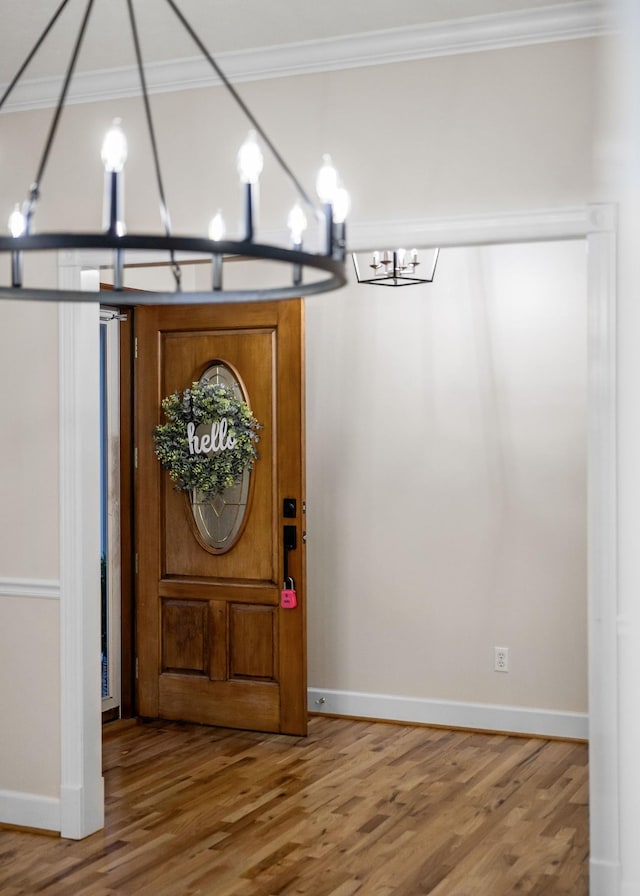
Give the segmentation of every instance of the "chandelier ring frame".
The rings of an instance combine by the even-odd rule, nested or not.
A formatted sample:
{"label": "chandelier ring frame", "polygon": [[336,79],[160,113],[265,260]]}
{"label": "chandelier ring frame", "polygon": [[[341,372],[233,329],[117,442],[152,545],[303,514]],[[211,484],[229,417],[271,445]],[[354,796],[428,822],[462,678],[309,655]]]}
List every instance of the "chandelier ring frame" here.
{"label": "chandelier ring frame", "polygon": [[[300,270],[313,269],[327,275],[315,281],[300,283],[291,286],[259,289],[251,288],[237,290],[142,292],[125,290],[118,293],[118,303],[124,305],[214,303],[269,300],[317,294],[337,289],[345,285],[347,279],[342,261],[333,257],[275,245],[256,243],[250,240],[235,241],[227,240],[214,241],[203,237],[151,234],[137,234],[118,236],[107,232],[53,233],[32,234],[15,237],[0,236],[0,253],[4,252],[110,250],[117,254],[134,251],[167,252],[171,258],[175,252],[206,259],[248,260],[253,259],[289,263]],[[44,301],[73,301],[94,302],[100,300],[100,292],[33,288],[22,286],[19,293],[25,298]],[[15,296],[15,290],[0,286],[0,299]]]}

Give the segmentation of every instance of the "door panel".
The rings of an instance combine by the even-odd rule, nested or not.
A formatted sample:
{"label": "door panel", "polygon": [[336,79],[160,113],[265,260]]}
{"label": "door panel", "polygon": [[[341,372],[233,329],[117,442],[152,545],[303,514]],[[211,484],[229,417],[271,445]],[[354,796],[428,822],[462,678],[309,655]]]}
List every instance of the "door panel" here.
{"label": "door panel", "polygon": [[274,661],[277,651],[276,647],[277,621],[275,608],[248,604],[231,604],[229,618],[229,678],[252,678],[268,680],[275,680],[276,671]]}
{"label": "door panel", "polygon": [[[137,603],[138,703],[140,715],[236,727],[301,734],[306,732],[305,563],[301,511],[303,505],[302,306],[301,300],[250,305],[140,308],[135,311],[138,352],[136,364],[136,442],[138,450],[136,521],[138,559]],[[237,372],[252,411],[263,427],[249,489],[247,516],[231,549],[222,553],[209,548],[200,536],[186,492],[177,492],[153,453],[152,430],[162,419],[160,400],[169,393],[190,387],[213,363],[221,361]],[[298,607],[284,610],[278,605],[283,576],[283,498],[296,498],[299,517],[285,521],[298,527],[297,549],[290,553],[289,568],[296,581]]]}

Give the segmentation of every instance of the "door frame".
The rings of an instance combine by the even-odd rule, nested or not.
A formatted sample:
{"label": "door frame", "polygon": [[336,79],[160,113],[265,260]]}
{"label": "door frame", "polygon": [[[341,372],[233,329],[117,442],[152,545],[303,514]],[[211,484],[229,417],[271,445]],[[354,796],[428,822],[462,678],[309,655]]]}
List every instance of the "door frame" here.
{"label": "door frame", "polygon": [[[591,868],[593,892],[607,892],[606,886],[594,883],[617,880],[619,862],[618,655],[617,613],[616,368],[616,207],[605,204],[532,212],[525,211],[496,216],[381,222],[351,227],[351,249],[392,242],[448,247],[585,238],[587,250],[588,352],[588,483],[589,661]],[[98,676],[99,640],[99,583],[96,564],[86,563],[78,546],[89,545],[88,557],[99,557],[99,499],[97,467],[98,409],[94,397],[97,393],[98,305],[59,304],[60,466],[60,579],[61,693],[60,716],[62,761],[60,797],[61,832],[64,837],[84,837],[103,826],[104,798],[100,762],[101,732],[98,689],[92,687]],[[59,283],[61,288],[78,289],[83,268],[100,266],[105,256],[65,252],[59,254]],[[87,593],[96,595],[93,601],[84,600]],[[94,642],[95,651],[85,649]],[[95,460],[90,449],[95,443]]]}

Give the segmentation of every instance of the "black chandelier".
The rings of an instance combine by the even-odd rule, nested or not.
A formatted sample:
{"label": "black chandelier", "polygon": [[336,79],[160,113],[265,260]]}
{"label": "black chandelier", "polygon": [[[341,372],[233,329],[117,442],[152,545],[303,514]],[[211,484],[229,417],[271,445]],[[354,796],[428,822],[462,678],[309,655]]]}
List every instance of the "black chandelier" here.
{"label": "black chandelier", "polygon": [[394,287],[412,285],[423,283],[432,283],[434,278],[439,255],[439,249],[435,248],[429,272],[425,275],[418,276],[417,268],[420,263],[417,249],[408,251],[402,248],[392,250],[374,251],[368,265],[371,269],[371,274],[365,277],[361,272],[357,256],[354,252],[352,257],[357,279],[359,283],[379,285]]}
{"label": "black chandelier", "polygon": [[[316,183],[320,203],[314,203],[173,0],[166,1],[250,123],[251,130],[238,155],[238,170],[244,193],[244,233],[239,240],[226,239],[220,211],[213,217],[207,237],[173,235],[165,195],[133,0],[126,0],[160,203],[163,234],[127,234],[123,214],[123,169],[127,153],[126,139],[117,118],[105,139],[102,150],[105,173],[103,228],[100,232],[33,233],[33,223],[43,177],[95,0],[88,1],[75,42],[36,175],[25,202],[16,206],[9,219],[9,235],[0,235],[0,252],[10,256],[11,286],[0,286],[0,298],[64,301],[97,301],[100,293],[23,287],[24,254],[35,251],[76,250],[108,250],[113,256],[114,284],[121,305],[208,303],[250,301],[296,297],[334,290],[346,284],[345,262],[346,252],[345,221],[350,202],[329,157],[325,155]],[[299,198],[287,218],[291,239],[290,246],[273,245],[254,241],[255,192],[264,161],[257,137],[263,141],[293,185]],[[135,250],[168,254],[176,289],[171,292],[133,292],[124,290],[125,253]],[[264,288],[224,289],[224,262],[241,259],[275,261],[286,266],[289,279],[281,286]],[[211,290],[204,291],[183,291],[178,254],[211,259]],[[0,99],[0,110],[43,43],[69,0],[63,0]],[[303,233],[307,226],[306,207],[319,224],[322,247],[317,253],[303,250]],[[313,274],[310,280],[305,279],[305,272]]]}

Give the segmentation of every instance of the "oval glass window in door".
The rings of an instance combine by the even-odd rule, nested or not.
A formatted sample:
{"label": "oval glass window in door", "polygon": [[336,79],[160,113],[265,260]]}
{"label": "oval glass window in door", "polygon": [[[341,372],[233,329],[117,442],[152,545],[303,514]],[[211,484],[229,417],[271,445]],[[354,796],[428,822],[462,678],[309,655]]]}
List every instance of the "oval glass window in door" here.
{"label": "oval glass window in door", "polygon": [[[193,490],[190,495],[192,515],[203,545],[207,549],[216,553],[222,553],[231,549],[235,543],[242,529],[246,514],[251,478],[251,470],[245,470],[240,481],[220,494],[208,497],[198,490]],[[207,381],[211,383],[224,385],[237,398],[248,403],[248,399],[237,375],[229,365],[220,360],[215,360],[205,371],[200,379],[200,383]]]}

